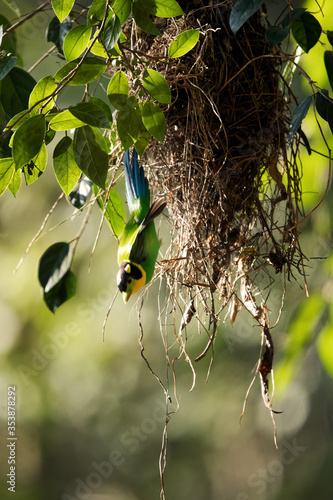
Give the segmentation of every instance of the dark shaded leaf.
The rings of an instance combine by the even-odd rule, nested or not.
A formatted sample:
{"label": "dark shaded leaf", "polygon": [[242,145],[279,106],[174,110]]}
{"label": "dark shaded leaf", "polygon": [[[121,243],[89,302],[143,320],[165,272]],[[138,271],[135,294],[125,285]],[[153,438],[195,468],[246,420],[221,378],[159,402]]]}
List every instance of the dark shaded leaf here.
{"label": "dark shaded leaf", "polygon": [[47,29],[46,34],[47,41],[53,43],[57,48],[59,53],[63,55],[63,48],[64,40],[67,34],[72,28],[72,24],[69,16],[67,16],[61,24],[57,17],[54,17],[50,22]]}
{"label": "dark shaded leaf", "polygon": [[307,114],[312,101],[312,96],[306,96],[300,103],[295,110],[291,118],[288,134],[287,141],[288,145],[290,145],[294,135],[301,125],[303,120]]}
{"label": "dark shaded leaf", "polygon": [[0,82],[0,101],[2,104],[8,118],[10,118],[22,111],[27,109],[30,94],[37,82],[30,75],[30,74],[20,68],[14,67]]}
{"label": "dark shaded leaf", "polygon": [[150,18],[151,10],[154,5],[153,3],[146,0],[133,0],[132,7],[132,13],[135,21],[140,28],[147,33],[158,36],[161,34],[156,27]]}
{"label": "dark shaded leaf", "polygon": [[1,58],[0,59],[0,80],[2,80],[12,69],[16,65],[18,60],[16,56],[8,55]]}
{"label": "dark shaded leaf", "polygon": [[296,41],[305,52],[309,52],[310,49],[316,44],[320,37],[322,31],[320,23],[317,20],[313,15],[305,11],[300,17],[291,24],[291,30],[294,37]]}
{"label": "dark shaded leaf", "polygon": [[278,26],[271,26],[266,30],[265,35],[267,41],[270,46],[270,47],[274,47],[279,44],[288,36],[289,32],[289,28],[285,28]]}
{"label": "dark shaded leaf", "polygon": [[115,0],[112,6],[112,8],[115,13],[119,19],[122,26],[125,22],[128,18],[131,12],[131,0]]}
{"label": "dark shaded leaf", "polygon": [[108,0],[94,0],[92,3],[87,15],[87,24],[88,26],[92,26],[102,20],[104,16],[106,8],[106,1]]}
{"label": "dark shaded leaf", "polygon": [[[125,221],[126,215],[124,205],[120,197],[116,191],[112,188],[109,194],[109,198],[107,202],[105,211],[104,216],[110,226],[112,231],[118,240],[122,234],[125,226]],[[98,195],[97,201],[102,211],[104,211],[105,203],[105,198],[103,199]],[[98,187],[94,184],[94,191],[97,196],[98,193]]]}
{"label": "dark shaded leaf", "polygon": [[105,148],[101,147],[101,140],[103,140],[105,145],[104,138],[98,129],[94,130],[88,125],[75,130],[73,146],[74,152],[74,158],[81,171],[94,183],[98,185],[99,187],[104,188],[108,170],[108,155]]}
{"label": "dark shaded leaf", "polygon": [[117,128],[119,137],[124,148],[126,150],[133,145],[138,138],[140,127],[142,123],[141,111],[140,110],[139,105],[134,96],[131,96],[123,107],[119,111],[117,119]]}
{"label": "dark shaded leaf", "polygon": [[325,99],[329,97],[329,91],[325,89],[322,89],[321,91],[316,94],[315,105],[316,105],[316,109],[318,113],[323,119],[327,121],[327,111],[329,106],[331,102],[329,99]]}
{"label": "dark shaded leaf", "polygon": [[117,16],[113,16],[108,22],[103,31],[101,37],[104,44],[106,50],[109,51],[115,46],[118,41],[121,30],[121,25],[118,17]]}
{"label": "dark shaded leaf", "polygon": [[333,31],[327,30],[326,34],[329,42],[333,47]]}
{"label": "dark shaded leaf", "polygon": [[[5,51],[8,54],[15,54],[16,52],[16,42],[17,40],[15,31],[12,31],[2,39],[1,46],[1,50]],[[3,27],[3,31],[9,30],[7,29],[11,27],[11,24],[7,18],[1,14],[0,15],[0,23]]]}
{"label": "dark shaded leaf", "polygon": [[101,107],[96,105],[92,101],[88,102],[81,102],[74,106],[71,106],[68,110],[77,118],[83,122],[87,124],[95,127],[104,128],[110,128],[110,122],[108,118],[105,114]]}
{"label": "dark shaded leaf", "polygon": [[103,100],[97,97],[92,97],[89,99],[89,103],[91,103],[100,108],[104,113],[110,123],[112,123],[113,119],[112,116],[112,112],[108,104]]}
{"label": "dark shaded leaf", "polygon": [[38,278],[40,283],[43,288],[45,293],[49,292],[62,278],[70,268],[74,255],[74,248],[73,244],[65,242],[59,242],[50,246],[43,254],[39,261],[38,274]]}
{"label": "dark shaded leaf", "polygon": [[53,314],[57,309],[59,307],[74,296],[76,292],[76,279],[73,273],[69,270],[57,284],[46,293],[45,290],[43,296],[45,304]]}
{"label": "dark shaded leaf", "polygon": [[281,24],[283,28],[284,28],[288,27],[291,23],[298,19],[306,10],[306,8],[296,8],[292,10],[289,10],[285,17],[283,19]]}
{"label": "dark shaded leaf", "polygon": [[231,29],[234,34],[238,33],[237,32],[250,17],[262,6],[263,0],[237,0],[231,12],[229,20],[229,24]]}
{"label": "dark shaded leaf", "polygon": [[325,51],[324,56],[324,61],[328,78],[332,89],[333,91],[333,51]]}

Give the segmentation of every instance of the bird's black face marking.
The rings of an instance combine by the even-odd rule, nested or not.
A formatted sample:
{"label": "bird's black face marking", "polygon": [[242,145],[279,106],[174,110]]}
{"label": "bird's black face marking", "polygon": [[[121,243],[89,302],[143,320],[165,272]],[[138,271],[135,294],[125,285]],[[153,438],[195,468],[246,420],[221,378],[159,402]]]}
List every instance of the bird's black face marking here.
{"label": "bird's black face marking", "polygon": [[130,263],[127,261],[123,261],[120,266],[117,276],[117,284],[120,292],[126,292],[128,284],[132,283],[133,279],[138,280],[143,277],[141,270],[134,264]]}

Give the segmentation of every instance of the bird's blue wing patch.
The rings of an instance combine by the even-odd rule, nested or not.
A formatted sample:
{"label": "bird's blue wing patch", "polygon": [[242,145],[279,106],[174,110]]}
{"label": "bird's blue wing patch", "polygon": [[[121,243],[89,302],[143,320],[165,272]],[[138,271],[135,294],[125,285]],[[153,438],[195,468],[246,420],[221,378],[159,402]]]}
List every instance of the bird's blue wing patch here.
{"label": "bird's blue wing patch", "polygon": [[139,165],[137,152],[134,147],[132,158],[130,158],[130,152],[128,149],[124,155],[124,165],[126,189],[126,194],[130,212],[133,213],[134,211],[141,210],[148,212],[150,203],[150,192],[147,179],[146,179],[143,168]]}

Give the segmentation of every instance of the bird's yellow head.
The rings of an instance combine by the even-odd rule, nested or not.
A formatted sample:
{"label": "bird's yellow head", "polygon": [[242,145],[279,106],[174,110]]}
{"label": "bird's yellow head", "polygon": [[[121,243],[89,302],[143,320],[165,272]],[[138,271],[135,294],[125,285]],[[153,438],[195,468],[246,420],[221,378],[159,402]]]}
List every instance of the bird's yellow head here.
{"label": "bird's yellow head", "polygon": [[146,273],[140,265],[132,263],[129,261],[123,261],[120,266],[117,276],[117,284],[119,289],[122,294],[124,302],[126,303],[132,295],[139,291],[141,287],[145,285],[146,279]]}

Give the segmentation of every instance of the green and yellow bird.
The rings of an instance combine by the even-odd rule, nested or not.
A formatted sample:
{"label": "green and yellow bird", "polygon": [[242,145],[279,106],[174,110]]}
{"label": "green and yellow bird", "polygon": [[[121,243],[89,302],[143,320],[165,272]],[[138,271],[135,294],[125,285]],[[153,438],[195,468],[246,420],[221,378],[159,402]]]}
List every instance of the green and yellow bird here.
{"label": "green and yellow bird", "polygon": [[160,242],[157,236],[154,220],[164,209],[166,205],[165,201],[161,200],[155,201],[150,207],[150,192],[147,178],[145,176],[143,168],[139,165],[137,152],[134,147],[131,159],[129,149],[124,153],[124,166],[126,190],[126,196],[130,213],[129,219],[119,240],[118,255],[118,264],[120,268],[117,275],[117,284],[122,295],[126,304],[130,297],[137,292],[152,279],[160,246]]}

